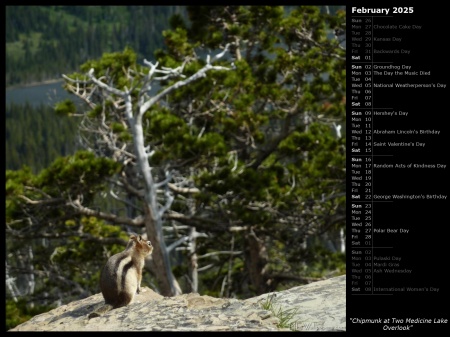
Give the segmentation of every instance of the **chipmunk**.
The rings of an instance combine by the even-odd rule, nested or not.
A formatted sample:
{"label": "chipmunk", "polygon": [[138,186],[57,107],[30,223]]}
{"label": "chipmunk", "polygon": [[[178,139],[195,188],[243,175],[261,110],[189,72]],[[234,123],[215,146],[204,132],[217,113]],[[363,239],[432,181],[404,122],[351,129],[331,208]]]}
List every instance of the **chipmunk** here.
{"label": "chipmunk", "polygon": [[140,293],[140,286],[145,259],[145,257],[152,253],[153,247],[150,241],[143,240],[141,236],[131,235],[126,248],[123,252],[116,254],[109,258],[102,270],[100,280],[100,288],[104,298],[105,304],[88,315],[88,319],[98,317],[106,312],[129,304],[133,300],[135,293]]}

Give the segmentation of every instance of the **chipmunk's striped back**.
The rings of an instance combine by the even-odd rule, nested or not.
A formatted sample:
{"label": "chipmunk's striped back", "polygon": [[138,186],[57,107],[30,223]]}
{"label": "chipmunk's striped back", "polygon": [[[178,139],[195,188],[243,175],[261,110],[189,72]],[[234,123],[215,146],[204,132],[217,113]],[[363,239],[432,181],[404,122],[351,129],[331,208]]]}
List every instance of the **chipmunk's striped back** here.
{"label": "chipmunk's striped back", "polygon": [[126,249],[122,252],[110,257],[102,270],[100,280],[100,287],[106,304],[89,315],[89,318],[96,317],[105,312],[113,309],[128,305],[133,299],[135,294],[140,292],[140,285],[142,277],[142,272],[145,261],[145,257],[152,253],[153,248],[150,242],[143,240],[141,236],[132,235],[127,245]]}

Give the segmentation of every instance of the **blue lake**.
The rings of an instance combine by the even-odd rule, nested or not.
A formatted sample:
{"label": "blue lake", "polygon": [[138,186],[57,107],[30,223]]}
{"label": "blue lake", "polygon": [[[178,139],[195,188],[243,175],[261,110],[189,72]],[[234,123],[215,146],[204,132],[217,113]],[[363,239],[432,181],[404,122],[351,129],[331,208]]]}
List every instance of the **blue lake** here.
{"label": "blue lake", "polygon": [[[74,95],[69,93],[62,88],[63,82],[62,80],[57,82],[37,84],[37,85],[19,87],[9,88],[6,89],[6,108],[12,102],[18,104],[24,104],[28,102],[34,106],[42,104],[47,104],[53,107],[55,103],[69,98],[75,102],[83,102]],[[156,82],[152,87],[150,94],[155,93],[161,88]]]}
{"label": "blue lake", "polygon": [[6,89],[6,107],[12,102],[19,104],[23,104],[27,102],[33,105],[47,104],[52,107],[56,102],[69,98],[73,99],[76,96],[71,95],[62,88],[63,80],[58,82],[48,83],[29,86],[19,87],[12,88]]}

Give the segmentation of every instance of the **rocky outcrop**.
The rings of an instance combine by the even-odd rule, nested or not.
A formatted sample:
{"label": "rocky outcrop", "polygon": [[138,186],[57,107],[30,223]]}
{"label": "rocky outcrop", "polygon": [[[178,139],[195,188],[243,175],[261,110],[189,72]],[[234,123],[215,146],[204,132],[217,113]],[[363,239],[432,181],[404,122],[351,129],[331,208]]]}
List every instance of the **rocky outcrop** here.
{"label": "rocky outcrop", "polygon": [[248,303],[260,303],[271,299],[272,306],[275,308],[275,312],[282,310],[285,316],[290,317],[288,324],[290,330],[307,331],[346,331],[346,275],[312,283],[307,285],[295,287],[288,290],[266,294],[245,300]]}
{"label": "rocky outcrop", "polygon": [[[100,293],[79,301],[75,301],[34,317],[28,321],[19,325],[9,331],[271,331],[288,330],[311,331],[345,331],[346,296],[345,275],[341,276],[296,287],[280,292],[275,292],[244,300],[216,298],[193,293],[167,298],[157,294],[148,288],[143,288],[143,292],[135,296],[135,300],[127,306],[113,310],[100,317],[88,319],[87,315],[103,303],[103,298]],[[271,310],[264,310],[262,304],[270,304]],[[277,327],[284,322],[282,329]]]}

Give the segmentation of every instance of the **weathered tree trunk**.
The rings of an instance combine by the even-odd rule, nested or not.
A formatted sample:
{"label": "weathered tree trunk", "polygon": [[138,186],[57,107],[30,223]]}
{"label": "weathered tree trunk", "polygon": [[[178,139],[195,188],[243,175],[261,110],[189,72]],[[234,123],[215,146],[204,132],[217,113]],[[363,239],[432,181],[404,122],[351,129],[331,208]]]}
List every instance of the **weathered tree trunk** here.
{"label": "weathered tree trunk", "polygon": [[177,281],[171,271],[169,256],[165,242],[158,230],[149,207],[146,204],[145,209],[145,224],[148,237],[154,248],[152,255],[152,257],[154,264],[155,270],[153,271],[158,283],[160,293],[164,296],[174,296],[182,293]]}
{"label": "weathered tree trunk", "polygon": [[191,230],[189,237],[189,271],[191,286],[191,292],[198,292],[198,257],[196,251],[196,241],[197,233],[195,227],[192,227]]}
{"label": "weathered tree trunk", "polygon": [[245,237],[246,248],[245,251],[245,262],[249,277],[252,288],[256,291],[257,294],[262,294],[267,292],[268,286],[266,283],[267,279],[266,277],[268,260],[268,256],[265,245],[263,240],[257,237],[252,228],[249,233]]}

